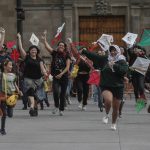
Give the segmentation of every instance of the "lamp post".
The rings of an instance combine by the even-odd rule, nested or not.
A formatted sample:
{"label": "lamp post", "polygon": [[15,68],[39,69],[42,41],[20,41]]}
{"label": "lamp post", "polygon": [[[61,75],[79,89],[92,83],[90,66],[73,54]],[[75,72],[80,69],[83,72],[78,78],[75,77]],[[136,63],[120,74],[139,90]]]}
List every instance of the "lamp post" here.
{"label": "lamp post", "polygon": [[23,26],[22,22],[25,18],[25,14],[23,9],[22,6],[22,0],[16,0],[16,5],[17,19],[17,34],[18,32],[22,35],[23,30]]}

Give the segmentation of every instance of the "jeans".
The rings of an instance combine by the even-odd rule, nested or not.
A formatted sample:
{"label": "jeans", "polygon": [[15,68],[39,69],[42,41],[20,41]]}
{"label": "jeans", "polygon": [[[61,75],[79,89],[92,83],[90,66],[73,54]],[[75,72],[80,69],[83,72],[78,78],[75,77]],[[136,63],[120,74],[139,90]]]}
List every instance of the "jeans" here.
{"label": "jeans", "polygon": [[68,79],[67,77],[63,77],[60,79],[53,78],[55,79],[53,79],[53,83],[52,88],[53,86],[53,91],[54,103],[56,108],[59,108],[60,111],[64,111],[64,107],[66,92],[68,83]]}

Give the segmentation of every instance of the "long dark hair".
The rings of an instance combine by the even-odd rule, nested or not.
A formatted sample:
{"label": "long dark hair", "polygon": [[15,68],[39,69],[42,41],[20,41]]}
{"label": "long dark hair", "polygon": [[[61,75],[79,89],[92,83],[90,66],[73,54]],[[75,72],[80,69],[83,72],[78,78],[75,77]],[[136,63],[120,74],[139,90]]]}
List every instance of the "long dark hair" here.
{"label": "long dark hair", "polygon": [[67,52],[68,51],[67,46],[67,44],[65,42],[61,41],[60,42],[59,41],[57,45],[58,47],[60,43],[63,43],[65,48],[64,51]]}
{"label": "long dark hair", "polygon": [[31,45],[28,50],[27,53],[30,57],[30,52],[34,47],[37,51],[37,53],[36,58],[39,59],[40,59],[39,53],[40,55],[40,49],[35,45]]}
{"label": "long dark hair", "polygon": [[60,42],[59,41],[57,45],[58,47],[60,43],[63,43],[64,45],[64,49],[63,56],[65,57],[67,55],[71,56],[70,55],[70,54],[68,50],[67,44],[65,42],[61,41]]}
{"label": "long dark hair", "polygon": [[13,65],[13,63],[10,59],[6,59],[2,61],[0,66],[1,72],[4,72],[4,67],[8,65],[9,62],[12,62]]}
{"label": "long dark hair", "polygon": [[31,45],[28,50],[27,53],[29,54],[32,49],[35,48],[37,51],[37,56],[40,52],[39,48],[35,45]]}

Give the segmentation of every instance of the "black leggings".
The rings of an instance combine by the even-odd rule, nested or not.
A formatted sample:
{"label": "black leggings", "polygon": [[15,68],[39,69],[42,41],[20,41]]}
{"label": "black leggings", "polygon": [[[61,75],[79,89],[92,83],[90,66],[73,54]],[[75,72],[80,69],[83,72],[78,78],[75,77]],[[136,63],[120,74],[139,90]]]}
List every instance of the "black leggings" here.
{"label": "black leggings", "polygon": [[144,75],[143,75],[139,73],[133,73],[132,78],[132,82],[134,89],[134,94],[136,99],[140,98],[139,97],[139,96],[143,96],[144,94]]}
{"label": "black leggings", "polygon": [[1,111],[2,111],[1,124],[1,130],[5,130],[5,125],[7,112],[7,107],[5,102],[1,102],[0,105]]}
{"label": "black leggings", "polygon": [[89,78],[89,74],[79,74],[76,79],[76,83],[77,91],[78,102],[82,102],[83,105],[87,105],[87,101],[89,93],[89,84],[87,82]]}
{"label": "black leggings", "polygon": [[13,107],[8,106],[7,107],[6,102],[2,102],[1,101],[0,106],[2,112],[1,123],[1,130],[5,130],[5,128],[6,116],[11,117],[9,118],[13,117]]}

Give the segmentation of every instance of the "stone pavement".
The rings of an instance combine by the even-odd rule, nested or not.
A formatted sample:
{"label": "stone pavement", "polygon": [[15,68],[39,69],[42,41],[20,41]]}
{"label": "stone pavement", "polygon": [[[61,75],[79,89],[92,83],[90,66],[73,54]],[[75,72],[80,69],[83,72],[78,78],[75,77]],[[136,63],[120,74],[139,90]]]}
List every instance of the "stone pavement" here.
{"label": "stone pavement", "polygon": [[53,102],[51,97],[50,100],[51,105],[50,108],[46,108],[39,111],[39,117],[29,117],[28,110],[21,110],[22,106],[21,101],[18,101],[17,105],[14,111],[14,118],[8,118],[6,126],[7,132],[6,136],[0,136],[0,150],[60,150],[58,149],[65,150],[150,150],[150,114],[146,113],[146,108],[139,113],[136,113],[134,100],[126,100],[123,111],[123,118],[119,119],[117,124],[118,128],[116,132],[111,130],[110,131],[111,119],[108,125],[103,124],[101,120],[104,114],[100,112],[96,105],[90,99],[86,111],[82,111],[78,109],[77,101],[74,97],[72,100],[72,104],[70,105],[68,110],[66,110],[64,116],[52,115],[51,111],[53,107]]}

